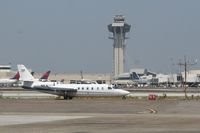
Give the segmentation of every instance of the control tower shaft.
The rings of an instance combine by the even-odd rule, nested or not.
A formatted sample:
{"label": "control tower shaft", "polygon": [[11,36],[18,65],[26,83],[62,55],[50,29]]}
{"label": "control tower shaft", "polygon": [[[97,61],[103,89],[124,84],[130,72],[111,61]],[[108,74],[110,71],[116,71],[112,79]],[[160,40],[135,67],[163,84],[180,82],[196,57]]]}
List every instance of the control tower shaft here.
{"label": "control tower shaft", "polygon": [[113,23],[108,25],[108,30],[113,33],[113,37],[109,37],[109,39],[113,39],[114,40],[113,47],[113,66],[114,72],[113,70],[113,75],[116,76],[124,72],[124,66],[125,60],[124,56],[125,44],[125,39],[127,39],[126,37],[126,33],[130,31],[131,26],[123,21],[125,20],[124,17],[121,15],[117,15],[114,17],[114,21]]}

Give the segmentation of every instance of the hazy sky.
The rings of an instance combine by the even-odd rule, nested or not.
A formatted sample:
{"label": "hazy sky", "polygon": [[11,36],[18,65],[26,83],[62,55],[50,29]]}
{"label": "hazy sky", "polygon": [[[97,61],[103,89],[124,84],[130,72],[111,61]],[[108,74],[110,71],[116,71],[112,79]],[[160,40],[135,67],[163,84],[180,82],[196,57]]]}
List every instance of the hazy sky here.
{"label": "hazy sky", "polygon": [[[36,71],[41,72],[51,69],[53,72],[58,73],[64,72],[69,73],[79,73],[81,69],[84,73],[111,73],[112,69],[112,47],[113,41],[108,39],[109,33],[107,29],[107,25],[113,22],[114,15],[121,14],[125,16],[126,22],[132,26],[129,35],[130,39],[127,40],[126,55],[126,62],[125,67],[127,71],[131,68],[141,67],[149,69],[156,72],[176,72],[178,67],[172,65],[172,60],[177,63],[185,54],[190,61],[200,58],[200,0],[0,0],[0,64],[6,64],[11,63],[14,70],[17,63],[22,63]],[[196,68],[200,69],[200,63],[191,68]]]}

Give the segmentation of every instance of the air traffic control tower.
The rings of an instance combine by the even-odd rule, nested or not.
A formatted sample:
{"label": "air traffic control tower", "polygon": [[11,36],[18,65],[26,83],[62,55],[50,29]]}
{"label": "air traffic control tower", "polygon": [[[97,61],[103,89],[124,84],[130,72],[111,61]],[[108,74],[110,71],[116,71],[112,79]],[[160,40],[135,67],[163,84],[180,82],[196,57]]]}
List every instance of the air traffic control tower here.
{"label": "air traffic control tower", "polygon": [[125,19],[123,15],[117,15],[114,17],[114,21],[113,23],[108,25],[108,30],[113,33],[113,36],[108,38],[114,40],[113,47],[113,76],[116,76],[123,73],[124,71],[124,66],[125,60],[124,56],[125,48],[125,39],[127,39],[126,34],[126,33],[130,31],[131,25],[125,23]]}

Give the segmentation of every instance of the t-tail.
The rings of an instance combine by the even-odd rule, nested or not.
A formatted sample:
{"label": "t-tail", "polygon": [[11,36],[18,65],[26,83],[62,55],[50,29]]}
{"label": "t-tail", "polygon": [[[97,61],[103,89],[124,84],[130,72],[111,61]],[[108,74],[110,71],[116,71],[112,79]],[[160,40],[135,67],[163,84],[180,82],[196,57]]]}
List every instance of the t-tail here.
{"label": "t-tail", "polygon": [[50,70],[48,71],[44,74],[42,76],[40,79],[44,79],[47,80],[49,76],[51,71]]}
{"label": "t-tail", "polygon": [[18,66],[19,76],[20,74],[20,80],[25,81],[34,81],[35,79],[34,78],[24,65],[21,64],[16,66]]}
{"label": "t-tail", "polygon": [[19,71],[13,76],[15,77],[9,79],[14,79],[19,80],[20,76]]}

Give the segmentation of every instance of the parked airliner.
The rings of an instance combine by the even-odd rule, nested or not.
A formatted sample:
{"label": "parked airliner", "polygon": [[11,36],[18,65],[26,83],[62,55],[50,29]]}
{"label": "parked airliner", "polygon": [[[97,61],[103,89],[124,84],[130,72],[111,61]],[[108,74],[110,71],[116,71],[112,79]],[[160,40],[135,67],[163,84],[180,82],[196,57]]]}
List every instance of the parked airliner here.
{"label": "parked airliner", "polygon": [[39,80],[44,82],[47,81],[48,81],[48,77],[49,77],[51,71],[49,70],[43,74],[40,78]]}
{"label": "parked airliner", "polygon": [[0,79],[0,84],[13,84],[17,83],[20,77],[19,72],[18,72],[13,76],[15,77],[4,79]]}
{"label": "parked airliner", "polygon": [[150,84],[152,79],[152,75],[146,76],[140,76],[135,72],[133,72],[132,75],[132,80],[137,83],[140,84]]}
{"label": "parked airliner", "polygon": [[20,80],[24,82],[23,83],[22,87],[26,89],[31,89],[40,91],[46,93],[54,94],[59,96],[63,96],[65,100],[66,99],[71,99],[76,96],[86,96],[86,97],[90,96],[94,97],[99,96],[125,96],[129,94],[129,92],[122,89],[114,89],[113,87],[106,84],[65,84],[58,82],[48,82],[50,81],[44,82],[40,81],[35,79],[30,73],[24,65],[18,65],[18,68],[20,76]]}

